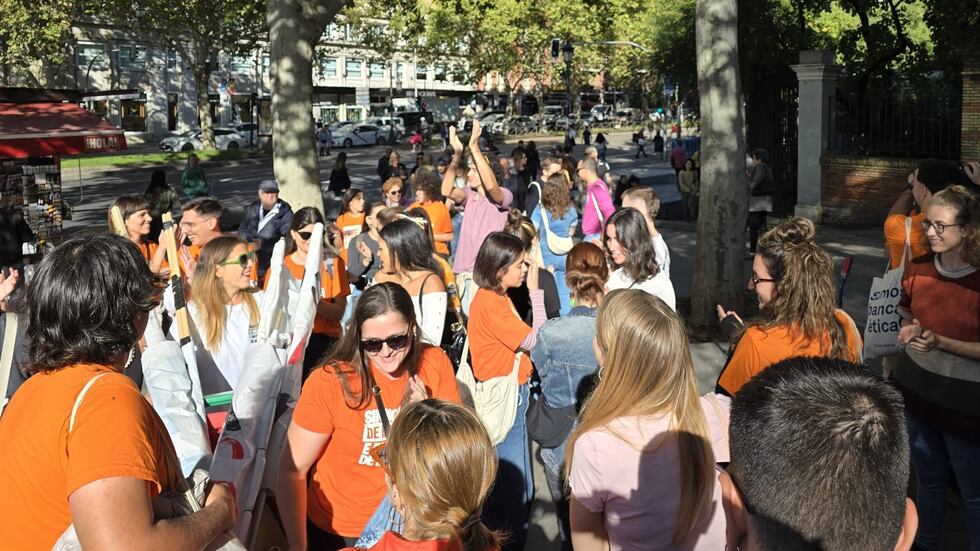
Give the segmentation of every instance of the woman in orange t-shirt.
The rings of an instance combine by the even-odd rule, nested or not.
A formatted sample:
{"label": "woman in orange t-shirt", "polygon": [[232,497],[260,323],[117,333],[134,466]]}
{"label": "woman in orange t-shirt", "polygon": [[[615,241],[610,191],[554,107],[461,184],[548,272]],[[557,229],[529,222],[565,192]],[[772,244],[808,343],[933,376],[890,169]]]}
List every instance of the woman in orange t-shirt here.
{"label": "woman in orange t-shirt", "polygon": [[858,363],[862,361],[862,339],[852,319],[842,310],[836,308],[837,294],[834,268],[831,256],[814,242],[815,227],[808,219],[790,218],[764,234],[758,241],[749,288],[757,293],[760,311],[759,317],[743,325],[738,315],[718,306],[718,314],[723,323],[734,323],[740,326],[733,340],[728,360],[718,379],[716,391],[732,397],[754,376],[774,363],[796,356],[829,357]]}
{"label": "woman in orange t-shirt", "polygon": [[102,234],[70,239],[45,256],[28,288],[30,352],[34,376],[23,383],[0,418],[0,529],[3,549],[50,550],[71,524],[82,549],[202,549],[235,524],[236,508],[233,492],[221,484],[213,485],[203,509],[176,522],[158,522],[150,500],[166,491],[182,489],[180,466],[163,422],[123,370],[159,298],[160,284],[136,250],[121,236]]}
{"label": "woman in orange t-shirt", "polygon": [[439,193],[441,185],[441,179],[438,174],[432,171],[425,171],[421,170],[416,173],[414,185],[416,201],[408,209],[419,207],[425,211],[429,219],[434,240],[435,252],[447,259],[450,253],[448,244],[453,240],[453,228],[450,214],[445,202],[441,201]]}
{"label": "woman in orange t-shirt", "polygon": [[[546,320],[543,291],[539,288],[538,270],[528,270],[535,265],[518,237],[502,232],[494,232],[489,235],[480,247],[475,262],[473,276],[478,289],[471,304],[468,329],[473,375],[479,381],[508,376],[517,365],[518,405],[514,423],[504,440],[495,446],[502,467],[498,472],[498,478],[485,509],[485,518],[491,528],[505,530],[512,535],[504,549],[524,549],[533,488],[526,422],[530,391],[531,363],[528,353],[536,342],[538,330]],[[521,319],[507,294],[508,289],[520,287],[526,280],[532,311],[532,325],[528,326]]]}
{"label": "woman in orange t-shirt", "polygon": [[340,256],[346,264],[348,255],[348,247],[353,238],[362,233],[365,217],[364,206],[365,208],[365,199],[363,191],[357,188],[350,188],[344,192],[341,215],[337,217],[336,222],[337,227],[341,233],[343,240],[343,244],[340,252]]}
{"label": "woman in orange t-shirt", "polygon": [[[317,314],[314,320],[314,326],[308,342],[304,359],[304,375],[308,374],[327,351],[342,334],[341,320],[344,315],[347,304],[347,298],[350,293],[345,262],[338,256],[331,254],[325,249],[323,254],[324,258],[321,264],[321,296],[317,306]],[[305,206],[294,214],[290,224],[290,236],[289,247],[291,251],[284,259],[283,265],[294,282],[301,282],[305,274],[305,267],[308,257],[311,234],[316,223],[323,223],[324,219],[317,209]],[[268,284],[269,272],[267,270],[264,286]]]}
{"label": "woman in orange t-shirt", "polygon": [[[372,449],[387,441],[390,424],[404,405],[430,397],[460,401],[451,363],[441,349],[423,344],[410,296],[402,287],[393,283],[381,283],[366,290],[357,301],[349,328],[324,364],[310,375],[299,398],[282,456],[277,501],[290,547],[297,549],[337,550],[352,545],[384,498],[386,489],[383,470],[372,456]],[[307,486],[307,475],[312,467],[312,481]]]}
{"label": "woman in orange t-shirt", "polygon": [[[115,200],[111,206],[108,218],[110,232],[127,238],[136,245],[154,273],[161,274],[167,271],[166,256],[166,245],[160,246],[150,238],[152,218],[149,212],[150,205],[144,198],[137,196],[121,196]],[[124,223],[124,228],[117,228],[110,211],[114,207],[118,208]],[[161,238],[166,239],[165,235],[161,233]]]}

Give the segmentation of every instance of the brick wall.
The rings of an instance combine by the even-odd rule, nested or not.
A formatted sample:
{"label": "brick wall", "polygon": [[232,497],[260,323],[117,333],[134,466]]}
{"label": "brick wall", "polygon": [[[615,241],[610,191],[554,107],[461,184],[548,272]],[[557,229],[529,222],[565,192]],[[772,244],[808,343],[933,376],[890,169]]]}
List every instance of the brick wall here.
{"label": "brick wall", "polygon": [[834,225],[856,225],[873,226],[882,224],[891,206],[905,188],[908,174],[918,163],[918,159],[904,159],[860,157],[825,154],[821,160],[821,182],[822,223]]}
{"label": "brick wall", "polygon": [[962,77],[961,160],[980,160],[980,63],[974,61],[974,64],[964,67]]}

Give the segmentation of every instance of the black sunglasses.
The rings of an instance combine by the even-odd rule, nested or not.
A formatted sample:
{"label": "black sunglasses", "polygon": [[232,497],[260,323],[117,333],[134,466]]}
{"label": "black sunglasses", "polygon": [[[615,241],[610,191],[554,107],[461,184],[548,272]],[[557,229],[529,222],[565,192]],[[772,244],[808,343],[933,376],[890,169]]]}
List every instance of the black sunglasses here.
{"label": "black sunglasses", "polygon": [[307,241],[311,238],[312,234],[312,232],[296,232],[303,241]]}
{"label": "black sunglasses", "polygon": [[365,339],[361,340],[361,346],[364,351],[371,354],[376,354],[380,352],[385,344],[393,351],[401,350],[408,346],[410,334],[406,333],[401,335],[393,335],[383,339]]}

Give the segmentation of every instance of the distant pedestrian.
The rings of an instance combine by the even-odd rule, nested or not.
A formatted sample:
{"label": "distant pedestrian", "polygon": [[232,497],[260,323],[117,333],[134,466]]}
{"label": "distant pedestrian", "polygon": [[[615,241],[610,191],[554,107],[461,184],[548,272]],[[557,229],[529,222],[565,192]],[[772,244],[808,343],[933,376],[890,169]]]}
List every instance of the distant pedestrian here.
{"label": "distant pedestrian", "polygon": [[568,127],[565,134],[565,147],[574,147],[577,135],[576,130],[573,125],[569,121]]}
{"label": "distant pedestrian", "polygon": [[687,159],[684,164],[684,169],[678,174],[678,185],[682,198],[685,211],[685,220],[689,222],[697,219],[698,213],[700,190],[700,184],[697,172],[694,167],[694,163],[692,159]]}
{"label": "distant pedestrian", "polygon": [[759,235],[766,225],[767,212],[773,212],[773,194],[775,190],[775,185],[772,171],[768,164],[769,159],[768,152],[763,149],[757,149],[752,152],[754,168],[751,174],[749,210],[749,216],[748,223],[750,235],[750,250],[754,255]]}
{"label": "distant pedestrian", "polygon": [[687,155],[683,146],[679,140],[675,140],[670,154],[670,165],[675,171],[675,175],[679,175],[680,171],[684,169],[684,164],[687,159]]}
{"label": "distant pedestrian", "polygon": [[334,163],[334,166],[331,172],[327,190],[331,192],[337,197],[342,196],[345,191],[351,187],[351,181],[346,166],[346,152],[340,152]]}
{"label": "distant pedestrian", "polygon": [[329,156],[331,152],[333,136],[328,124],[323,124],[317,132],[317,139],[319,147],[319,155],[322,156],[326,155]]}
{"label": "distant pedestrian", "polygon": [[597,151],[599,159],[604,162],[606,161],[606,157],[608,142],[604,134],[600,132],[597,136],[595,140],[595,144]]}
{"label": "distant pedestrian", "polygon": [[636,143],[638,148],[636,154],[634,158],[638,158],[642,154],[644,158],[647,158],[648,156],[645,151],[645,138],[644,131],[641,129],[637,134],[636,139]]}
{"label": "distant pedestrian", "polygon": [[652,140],[654,148],[655,157],[661,160],[665,160],[665,142],[664,138],[659,130],[657,130]]}
{"label": "distant pedestrian", "polygon": [[380,183],[383,184],[387,178],[386,176],[387,172],[386,166],[390,163],[390,158],[394,151],[392,147],[386,147],[381,157],[378,161],[376,173],[377,173],[380,179]]}
{"label": "distant pedestrian", "polygon": [[192,153],[187,158],[187,165],[182,173],[180,182],[181,188],[186,197],[192,199],[211,195],[209,186],[206,180],[204,172],[199,166],[199,159],[197,155]]}
{"label": "distant pedestrian", "polygon": [[288,235],[293,213],[290,205],[279,198],[279,188],[276,180],[268,179],[260,183],[258,191],[258,199],[246,207],[238,232],[245,241],[254,245],[258,260],[258,277],[262,279],[269,266],[272,254],[272,250],[279,239]]}
{"label": "distant pedestrian", "polygon": [[591,145],[591,131],[588,125],[586,125],[583,131],[583,141],[584,145],[588,146]]}

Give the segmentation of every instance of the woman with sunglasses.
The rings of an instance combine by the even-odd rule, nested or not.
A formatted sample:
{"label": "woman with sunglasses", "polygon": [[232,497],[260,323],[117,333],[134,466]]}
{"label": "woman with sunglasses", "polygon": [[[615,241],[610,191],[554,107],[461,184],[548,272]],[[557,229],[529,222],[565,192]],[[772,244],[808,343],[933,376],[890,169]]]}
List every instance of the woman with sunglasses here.
{"label": "woman with sunglasses", "polygon": [[[441,349],[423,343],[411,298],[401,286],[393,283],[381,283],[367,289],[357,302],[348,330],[323,364],[312,373],[304,386],[295,410],[282,455],[277,500],[290,548],[331,551],[353,545],[386,494],[384,471],[371,455],[371,449],[387,441],[390,425],[404,406],[429,397],[459,402],[459,395],[451,363]],[[309,485],[306,478],[312,467],[313,472]]]}
{"label": "woman with sunglasses", "polygon": [[638,289],[659,297],[673,309],[676,308],[675,292],[668,274],[660,269],[645,217],[638,210],[631,208],[624,208],[614,213],[606,222],[603,243],[611,265],[616,268],[610,275],[609,280],[606,286],[607,290],[624,289]]}
{"label": "woman with sunglasses", "polygon": [[490,530],[481,522],[480,512],[494,482],[497,466],[497,460],[486,431],[478,417],[467,407],[440,400],[427,399],[405,407],[392,426],[392,437],[384,447],[374,448],[376,458],[384,466],[385,480],[395,508],[404,520],[399,532],[387,531],[369,551],[497,551],[502,536]]}
{"label": "woman with sunglasses", "polygon": [[[255,341],[259,315],[260,292],[256,292],[252,285],[253,266],[256,261],[254,252],[250,252],[247,243],[236,235],[222,235],[208,242],[202,249],[191,283],[191,300],[187,306],[193,322],[192,334],[195,346],[203,393],[209,395],[235,389],[243,368],[248,345]],[[177,324],[172,324],[171,331],[176,338]]]}
{"label": "woman with sunglasses", "polygon": [[350,188],[344,192],[341,214],[336,220],[336,225],[343,237],[343,241],[340,253],[341,257],[346,264],[348,258],[348,248],[351,241],[362,232],[365,216],[365,197],[363,191],[357,188]]}
{"label": "woman with sunglasses", "polygon": [[566,449],[572,541],[575,551],[618,549],[691,549],[720,550],[725,548],[726,522],[715,463],[728,461],[728,399],[714,395],[700,397],[684,321],[660,298],[635,289],[613,291],[604,297],[596,319],[593,347],[599,366],[597,385],[585,402]]}
{"label": "woman with sunglasses", "polygon": [[442,274],[442,269],[436,261],[432,246],[424,228],[425,222],[412,218],[403,217],[383,226],[380,231],[379,254],[382,260],[382,268],[376,277],[377,282],[393,282],[403,287],[410,294],[415,310],[415,316],[421,328],[423,340],[430,344],[441,344],[447,309],[447,296]]}
{"label": "woman with sunglasses", "polygon": [[[501,377],[508,377],[517,369],[518,401],[516,414],[513,424],[502,441],[495,447],[501,465],[495,486],[487,504],[485,517],[492,528],[509,531],[512,537],[504,549],[523,550],[526,538],[530,503],[533,496],[532,472],[525,415],[528,410],[532,367],[528,353],[537,342],[537,332],[546,319],[544,293],[539,286],[539,270],[529,268],[535,264],[525,250],[525,245],[518,237],[502,232],[493,232],[485,239],[476,258],[473,277],[478,288],[473,299],[467,325],[474,378],[482,382]],[[522,286],[526,281],[532,309],[532,322],[530,326],[521,320],[508,294],[508,290]]]}
{"label": "woman with sunglasses", "polygon": [[[330,347],[342,334],[341,320],[344,315],[350,291],[345,263],[340,257],[332,254],[325,248],[323,254],[324,258],[321,264],[321,293],[313,328],[308,343],[304,360],[304,375],[308,374]],[[323,218],[319,211],[312,207],[305,207],[294,213],[290,226],[289,254],[285,256],[283,266],[290,279],[290,289],[297,289],[304,276],[313,228],[316,223],[323,223]],[[268,284],[269,271],[264,282]],[[294,306],[296,301],[291,300],[289,305]]]}
{"label": "woman with sunglasses", "polygon": [[[136,245],[148,263],[152,272],[159,274],[166,272],[166,246],[160,246],[150,238],[152,223],[152,217],[149,211],[150,205],[148,201],[139,196],[121,196],[114,201],[110,208],[109,221],[109,228],[111,232],[124,236]],[[124,228],[116,228],[111,212],[113,208],[118,208],[124,224]]]}
{"label": "woman with sunglasses", "polygon": [[962,186],[954,186],[934,194],[926,207],[921,225],[932,253],[910,261],[904,272],[902,297],[899,303],[902,326],[898,340],[905,345],[905,354],[900,354],[892,378],[903,395],[917,487],[915,500],[920,518],[915,547],[928,550],[938,549],[945,510],[950,463],[965,504],[970,549],[980,549],[980,479],[976,466],[980,458],[980,386],[976,376],[980,369],[980,208],[978,197]]}
{"label": "woman with sunglasses", "polygon": [[723,324],[737,325],[737,332],[733,338],[728,361],[718,379],[716,391],[732,396],[750,379],[768,366],[794,356],[832,357],[860,364],[863,347],[861,337],[852,319],[842,310],[836,308],[837,298],[836,278],[832,258],[814,240],[815,229],[813,223],[803,218],[792,218],[783,222],[759,238],[748,288],[757,294],[759,309],[758,316],[744,324],[737,314],[718,306],[718,315]]}
{"label": "woman with sunglasses", "polygon": [[385,180],[382,189],[384,204],[388,207],[401,207],[407,204],[404,200],[404,181],[400,178],[395,177]]}

